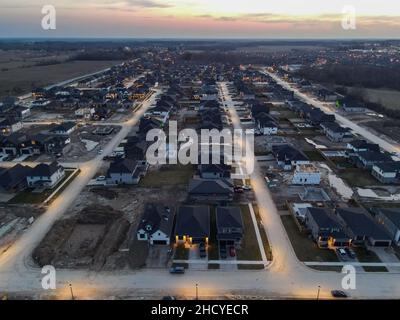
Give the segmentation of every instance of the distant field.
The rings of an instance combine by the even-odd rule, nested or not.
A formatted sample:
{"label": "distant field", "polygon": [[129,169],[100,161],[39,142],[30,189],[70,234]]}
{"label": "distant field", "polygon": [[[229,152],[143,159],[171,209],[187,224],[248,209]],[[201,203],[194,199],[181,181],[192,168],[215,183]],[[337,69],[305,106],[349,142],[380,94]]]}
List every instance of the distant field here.
{"label": "distant field", "polygon": [[[119,63],[121,61],[64,61],[69,57],[66,55],[54,55],[50,56],[28,55],[25,53],[16,53],[13,55],[9,52],[0,51],[0,98],[9,95],[18,96],[30,92],[33,88],[48,85],[103,69]],[[49,65],[37,65],[40,63],[49,63]]]}
{"label": "distant field", "polygon": [[[396,110],[400,110],[400,91],[391,90],[385,89],[362,89],[362,92],[364,92],[364,96],[366,100],[372,103],[378,103],[389,109]],[[349,87],[350,92],[354,91],[358,93],[359,89]]]}

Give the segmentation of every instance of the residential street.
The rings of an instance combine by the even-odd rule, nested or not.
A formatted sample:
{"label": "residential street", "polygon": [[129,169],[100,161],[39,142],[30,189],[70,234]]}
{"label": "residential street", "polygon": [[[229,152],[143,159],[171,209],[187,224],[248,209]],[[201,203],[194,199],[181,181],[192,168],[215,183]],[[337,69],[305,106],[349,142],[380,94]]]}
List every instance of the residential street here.
{"label": "residential street", "polygon": [[[343,116],[336,112],[335,111],[335,116],[338,122],[344,126],[349,128],[358,134],[369,140],[374,143],[378,144],[381,148],[388,152],[393,153],[393,152],[398,153],[400,152],[400,147],[398,144],[394,144],[387,141],[370,132],[369,130],[365,129]],[[328,113],[332,113],[330,109],[323,105],[323,103],[317,100],[312,98],[289,85],[289,84],[281,79],[275,74],[264,70],[264,73],[270,76],[279,84],[283,87],[294,92],[295,94],[305,102],[324,111]]]}

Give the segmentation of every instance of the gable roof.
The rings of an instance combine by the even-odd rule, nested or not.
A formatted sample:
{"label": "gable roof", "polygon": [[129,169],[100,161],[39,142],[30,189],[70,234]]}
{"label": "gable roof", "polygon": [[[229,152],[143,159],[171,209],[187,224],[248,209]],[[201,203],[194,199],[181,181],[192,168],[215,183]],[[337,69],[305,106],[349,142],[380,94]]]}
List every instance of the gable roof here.
{"label": "gable roof", "polygon": [[372,210],[383,215],[389,220],[398,228],[400,228],[400,208],[376,208]]}
{"label": "gable roof", "polygon": [[15,187],[25,180],[27,175],[31,169],[30,167],[17,164],[11,168],[4,170],[0,172],[0,186],[4,189],[6,190],[11,189]]}
{"label": "gable roof", "polygon": [[303,152],[296,149],[293,146],[286,144],[282,145],[276,145],[272,146],[272,151],[278,161],[285,161],[289,160],[292,161],[309,161],[309,159]]}
{"label": "gable roof", "polygon": [[129,159],[118,159],[111,163],[109,168],[108,173],[109,174],[115,173],[120,174],[122,173],[133,174],[137,166],[137,161]]}
{"label": "gable roof", "polygon": [[191,194],[229,194],[233,192],[233,185],[231,181],[227,179],[208,179],[196,178],[190,180],[188,191]]}
{"label": "gable roof", "polygon": [[349,229],[357,236],[367,236],[372,238],[377,239],[391,240],[389,236],[382,226],[378,225],[372,218],[368,217],[368,212],[361,208],[347,208],[345,209],[341,208],[336,210],[337,215],[341,218]]}
{"label": "gable roof", "polygon": [[69,122],[64,122],[60,124],[55,126],[51,131],[51,132],[55,132],[60,131],[64,132],[68,131],[76,126],[76,123],[72,121],[67,121]]}
{"label": "gable roof", "polygon": [[176,222],[175,233],[177,235],[187,235],[196,238],[200,238],[209,237],[210,231],[210,210],[208,206],[184,206],[179,208]]}
{"label": "gable roof", "polygon": [[51,176],[61,168],[61,164],[60,166],[57,162],[52,162],[52,163],[48,165],[49,164],[42,163],[38,165],[34,168],[31,171],[28,175],[28,176],[33,177],[41,177],[39,176],[49,177]]}
{"label": "gable roof", "polygon": [[243,223],[241,209],[238,207],[217,207],[216,212],[216,219],[217,227],[218,229],[223,228],[242,228],[243,230]]}
{"label": "gable roof", "polygon": [[[147,204],[141,220],[138,226],[138,230],[143,230],[151,234],[152,234],[158,231],[161,231],[168,236],[172,235],[171,234],[174,221],[174,210],[161,205]],[[147,230],[147,226],[151,226],[151,230]]]}

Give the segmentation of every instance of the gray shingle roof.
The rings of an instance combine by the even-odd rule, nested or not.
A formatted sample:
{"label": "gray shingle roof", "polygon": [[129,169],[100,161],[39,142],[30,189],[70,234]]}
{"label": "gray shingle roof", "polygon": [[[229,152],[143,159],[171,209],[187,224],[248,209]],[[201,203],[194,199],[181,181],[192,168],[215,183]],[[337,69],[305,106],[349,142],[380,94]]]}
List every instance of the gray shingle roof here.
{"label": "gray shingle roof", "polygon": [[175,234],[180,236],[187,235],[196,238],[200,238],[209,237],[210,231],[210,211],[208,206],[184,206],[179,208],[179,209],[176,221]]}

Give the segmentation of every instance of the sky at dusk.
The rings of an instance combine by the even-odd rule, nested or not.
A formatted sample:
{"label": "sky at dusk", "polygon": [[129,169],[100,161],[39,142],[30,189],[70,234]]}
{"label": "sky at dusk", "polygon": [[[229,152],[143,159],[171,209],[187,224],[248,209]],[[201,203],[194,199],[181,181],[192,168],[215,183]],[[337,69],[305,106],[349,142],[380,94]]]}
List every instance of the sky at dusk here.
{"label": "sky at dusk", "polygon": [[[396,0],[237,0],[68,0],[0,0],[0,37],[111,37],[160,38],[261,38],[265,39],[282,38],[400,38],[400,1]],[[52,4],[56,8],[57,18],[57,30],[42,30],[41,25],[42,15],[41,10],[42,6]],[[352,5],[356,11],[357,28],[353,30],[344,30],[341,24],[344,6]]]}

